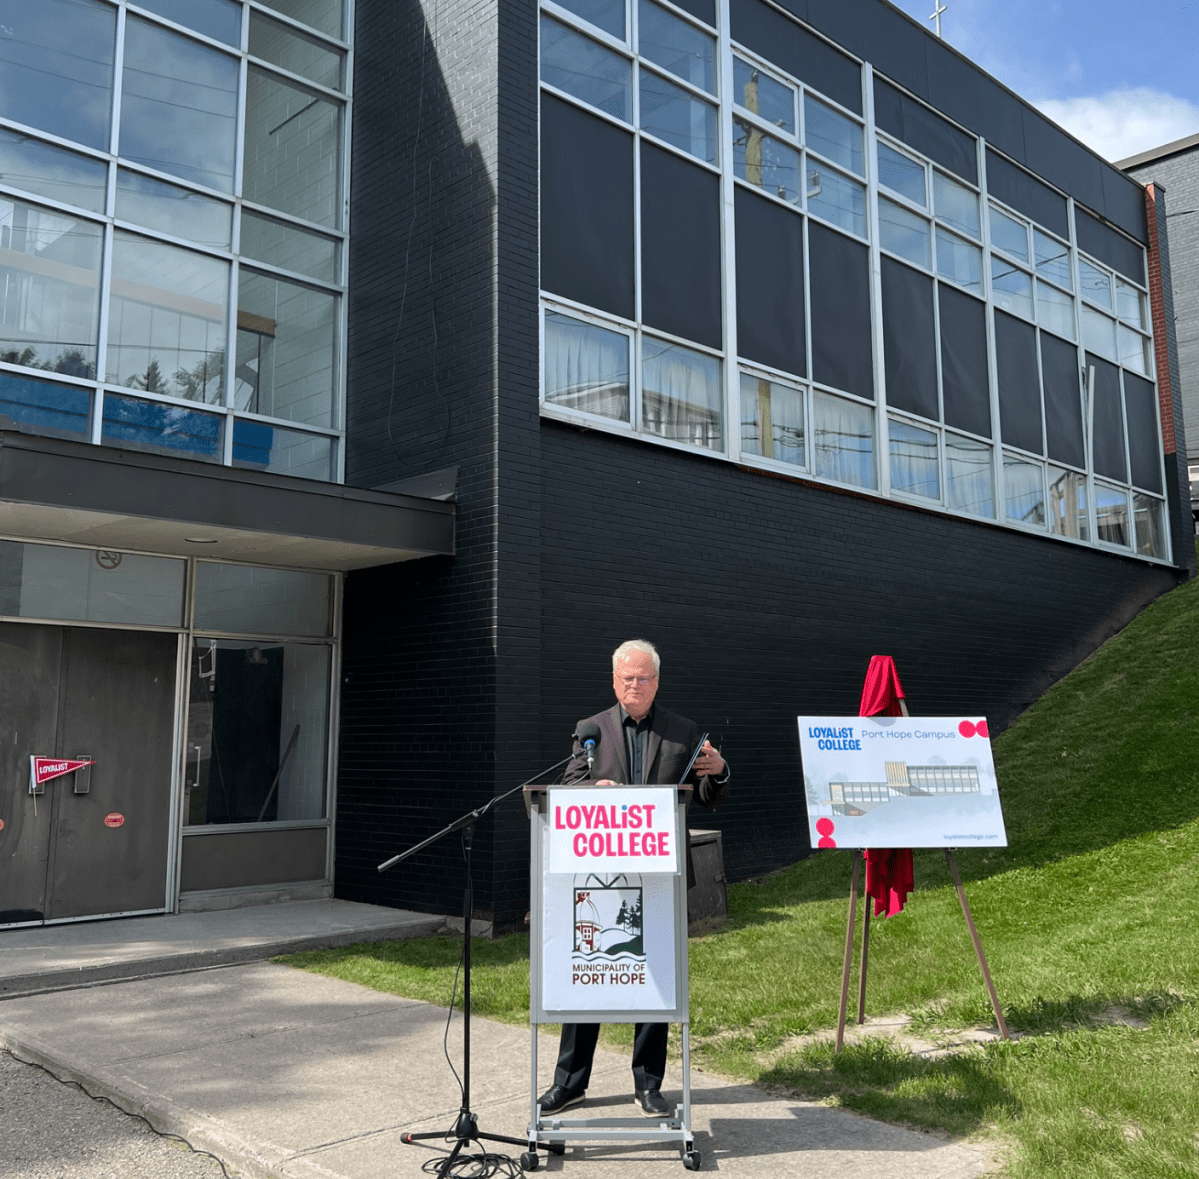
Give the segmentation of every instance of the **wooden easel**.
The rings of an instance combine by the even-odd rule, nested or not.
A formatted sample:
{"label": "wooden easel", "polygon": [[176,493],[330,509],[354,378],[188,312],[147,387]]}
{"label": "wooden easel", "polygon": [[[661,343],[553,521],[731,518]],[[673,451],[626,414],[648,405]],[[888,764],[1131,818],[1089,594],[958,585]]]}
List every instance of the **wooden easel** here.
{"label": "wooden easel", "polygon": [[[955,884],[961,906],[1000,1032],[1002,1040],[1011,1039],[1007,1027],[953,854],[953,849],[945,848],[946,861]],[[843,1047],[860,876],[863,860],[860,849],[854,849],[854,864],[851,885],[835,1051],[839,1053]],[[864,1023],[871,899],[868,895],[864,903],[864,917],[862,933],[857,1024]],[[905,699],[901,697],[898,704],[904,717],[910,715]]]}

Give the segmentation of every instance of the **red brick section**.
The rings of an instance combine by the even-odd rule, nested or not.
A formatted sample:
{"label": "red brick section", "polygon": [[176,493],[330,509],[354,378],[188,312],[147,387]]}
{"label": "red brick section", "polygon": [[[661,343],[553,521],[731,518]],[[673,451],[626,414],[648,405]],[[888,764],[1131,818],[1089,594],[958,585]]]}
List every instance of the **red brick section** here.
{"label": "red brick section", "polygon": [[1167,329],[1163,291],[1155,187],[1153,183],[1148,183],[1145,194],[1149,242],[1148,259],[1149,288],[1152,324],[1155,344],[1154,352],[1156,364],[1163,449],[1166,454],[1176,454],[1173,397],[1168,361]]}

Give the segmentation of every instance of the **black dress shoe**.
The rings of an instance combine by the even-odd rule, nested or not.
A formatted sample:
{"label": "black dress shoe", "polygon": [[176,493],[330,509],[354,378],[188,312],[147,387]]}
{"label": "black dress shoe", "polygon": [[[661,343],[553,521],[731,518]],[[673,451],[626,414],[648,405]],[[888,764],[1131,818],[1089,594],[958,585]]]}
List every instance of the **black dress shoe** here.
{"label": "black dress shoe", "polygon": [[573,1106],[581,1104],[585,1098],[585,1092],[577,1092],[560,1085],[554,1085],[538,1098],[542,1114],[554,1114]]}
{"label": "black dress shoe", "polygon": [[644,1091],[635,1091],[634,1102],[645,1116],[654,1117],[661,1117],[670,1113],[670,1107],[658,1088]]}

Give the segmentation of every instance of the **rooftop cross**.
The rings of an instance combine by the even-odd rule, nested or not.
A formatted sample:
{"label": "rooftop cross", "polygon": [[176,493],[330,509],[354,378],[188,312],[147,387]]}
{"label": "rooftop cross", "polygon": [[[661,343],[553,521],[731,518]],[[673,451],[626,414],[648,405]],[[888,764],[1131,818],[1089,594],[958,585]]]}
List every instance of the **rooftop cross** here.
{"label": "rooftop cross", "polygon": [[936,34],[939,38],[942,37],[941,15],[947,11],[947,6],[941,3],[941,0],[935,0],[935,10],[927,19],[936,21]]}

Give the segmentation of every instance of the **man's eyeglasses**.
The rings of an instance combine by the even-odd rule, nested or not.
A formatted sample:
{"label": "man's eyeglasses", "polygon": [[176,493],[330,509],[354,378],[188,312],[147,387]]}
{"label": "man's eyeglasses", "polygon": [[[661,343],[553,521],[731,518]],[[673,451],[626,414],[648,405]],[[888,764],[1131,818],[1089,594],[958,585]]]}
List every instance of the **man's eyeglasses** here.
{"label": "man's eyeglasses", "polygon": [[620,676],[616,677],[624,687],[629,688],[635,686],[644,687],[649,685],[657,677],[657,675],[646,677]]}

